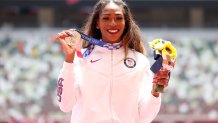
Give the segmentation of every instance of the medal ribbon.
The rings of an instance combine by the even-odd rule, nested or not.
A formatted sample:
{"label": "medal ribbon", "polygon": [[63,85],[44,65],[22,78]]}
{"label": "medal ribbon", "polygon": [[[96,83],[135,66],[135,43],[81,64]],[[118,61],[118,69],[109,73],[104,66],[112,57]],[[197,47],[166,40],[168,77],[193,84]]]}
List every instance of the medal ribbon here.
{"label": "medal ribbon", "polygon": [[93,44],[89,46],[83,54],[82,55],[81,48],[80,44],[79,43],[76,47],[77,51],[77,56],[81,58],[86,57],[93,51],[95,45],[97,45],[101,47],[107,48],[108,50],[112,50],[121,48],[122,46],[122,44],[120,43],[115,45],[113,44],[104,42],[101,40],[96,39],[89,36],[85,34],[78,30],[76,30],[81,36],[81,38]]}

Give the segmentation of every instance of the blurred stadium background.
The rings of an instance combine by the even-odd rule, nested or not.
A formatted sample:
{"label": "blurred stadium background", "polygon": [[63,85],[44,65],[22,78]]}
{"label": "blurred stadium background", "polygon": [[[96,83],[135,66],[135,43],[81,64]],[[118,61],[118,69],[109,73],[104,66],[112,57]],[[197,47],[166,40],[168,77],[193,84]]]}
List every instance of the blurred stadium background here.
{"label": "blurred stadium background", "polygon": [[[70,114],[62,113],[57,106],[56,93],[56,80],[64,59],[64,55],[58,42],[53,42],[52,40],[56,33],[68,28],[79,28],[83,25],[97,0],[0,0],[0,123],[68,123]],[[172,41],[178,51],[177,63],[172,75],[169,86],[165,91],[162,97],[163,103],[159,114],[153,123],[218,123],[218,71],[217,67],[218,59],[218,1],[214,0],[126,0],[132,11],[135,19],[142,31],[146,44],[156,38],[162,38]],[[153,64],[152,51],[147,47],[148,56]]]}

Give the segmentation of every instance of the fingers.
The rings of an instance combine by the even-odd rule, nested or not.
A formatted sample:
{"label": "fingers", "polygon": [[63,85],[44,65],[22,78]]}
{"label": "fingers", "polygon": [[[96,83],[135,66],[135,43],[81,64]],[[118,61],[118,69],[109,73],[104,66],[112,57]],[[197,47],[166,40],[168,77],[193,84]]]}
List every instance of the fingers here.
{"label": "fingers", "polygon": [[159,78],[164,78],[169,79],[169,71],[160,71],[156,73],[155,76]]}
{"label": "fingers", "polygon": [[73,33],[76,33],[74,32],[75,30],[76,29],[71,29],[69,30],[64,30],[56,35],[56,40],[60,41],[62,45],[66,45],[67,44],[71,46],[73,42],[74,44],[75,42],[74,37],[75,37]]}
{"label": "fingers", "polygon": [[70,30],[65,30],[57,34],[56,39],[58,40],[65,39],[65,38],[70,36],[74,36],[73,33],[73,32],[77,30],[73,29],[68,29]]}
{"label": "fingers", "polygon": [[163,85],[165,87],[169,86],[168,85],[169,79],[158,79],[157,82],[158,85]]}
{"label": "fingers", "polygon": [[154,75],[159,79],[169,79],[169,75],[167,74],[159,74],[161,73]]}
{"label": "fingers", "polygon": [[155,74],[153,79],[154,79],[153,83],[155,84],[162,85],[165,87],[168,86],[169,78],[170,80],[169,71],[163,70],[161,70],[159,71]]}
{"label": "fingers", "polygon": [[64,49],[66,48],[66,43],[64,39],[60,38],[59,40]]}
{"label": "fingers", "polygon": [[66,37],[71,36],[69,34],[63,31],[63,32],[58,33],[56,37],[57,40],[65,39]]}
{"label": "fingers", "polygon": [[69,38],[72,38],[68,36],[70,35],[66,34],[70,32],[60,32],[62,33],[58,33],[57,36],[58,39],[61,44],[61,45],[63,49],[66,54],[74,54],[75,50],[76,52],[76,47],[72,45],[67,44],[70,43],[66,41],[68,37]]}
{"label": "fingers", "polygon": [[67,50],[70,49],[75,48],[75,46],[73,45],[69,45],[66,41],[65,39],[60,39],[59,42],[60,40],[62,47],[63,45],[63,48]]}

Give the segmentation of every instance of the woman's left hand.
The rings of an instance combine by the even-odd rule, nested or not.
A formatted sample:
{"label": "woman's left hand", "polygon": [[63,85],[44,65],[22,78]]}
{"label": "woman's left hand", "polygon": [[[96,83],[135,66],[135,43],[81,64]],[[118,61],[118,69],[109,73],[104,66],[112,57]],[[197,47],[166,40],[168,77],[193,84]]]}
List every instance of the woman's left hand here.
{"label": "woman's left hand", "polygon": [[[159,71],[154,75],[153,79],[153,83],[152,94],[157,97],[158,95],[159,97],[159,93],[163,92],[163,91],[168,85],[168,84],[170,77],[170,71],[167,70],[163,68],[161,68],[160,71]],[[157,90],[158,87],[160,90]]]}
{"label": "woman's left hand", "polygon": [[170,71],[166,70],[165,71],[162,67],[160,70],[161,71],[159,71],[155,74],[153,79],[156,80],[152,82],[155,84],[163,85],[165,87],[169,86],[168,85],[168,84],[170,77],[169,75]]}

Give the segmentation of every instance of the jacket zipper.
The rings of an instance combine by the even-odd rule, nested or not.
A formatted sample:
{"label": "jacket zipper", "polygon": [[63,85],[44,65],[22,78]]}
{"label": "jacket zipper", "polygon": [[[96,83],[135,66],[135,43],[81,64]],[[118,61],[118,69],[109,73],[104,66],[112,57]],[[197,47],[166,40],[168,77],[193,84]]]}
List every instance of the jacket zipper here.
{"label": "jacket zipper", "polygon": [[112,94],[113,80],[113,50],[111,50],[111,77],[110,86],[109,99],[109,106],[112,120],[112,123],[114,123],[113,117],[112,106]]}

